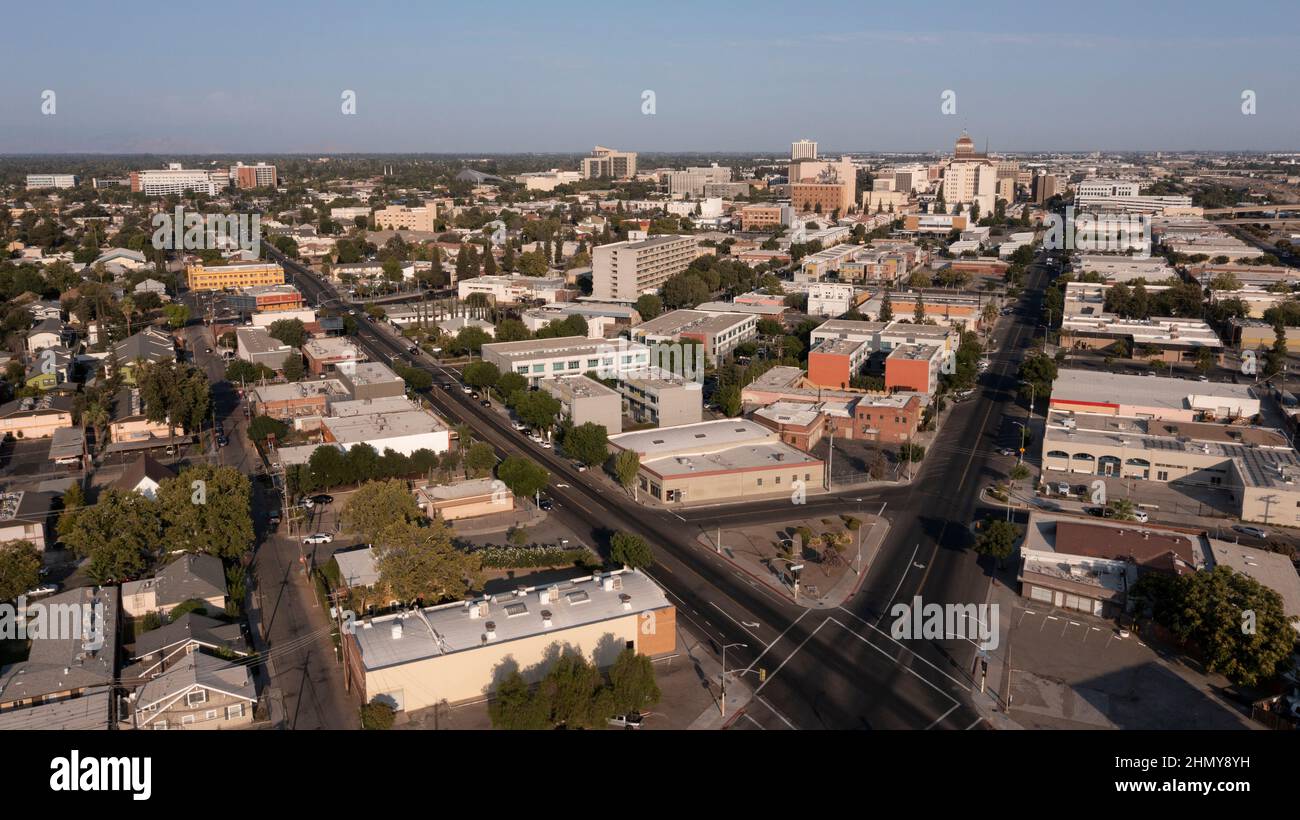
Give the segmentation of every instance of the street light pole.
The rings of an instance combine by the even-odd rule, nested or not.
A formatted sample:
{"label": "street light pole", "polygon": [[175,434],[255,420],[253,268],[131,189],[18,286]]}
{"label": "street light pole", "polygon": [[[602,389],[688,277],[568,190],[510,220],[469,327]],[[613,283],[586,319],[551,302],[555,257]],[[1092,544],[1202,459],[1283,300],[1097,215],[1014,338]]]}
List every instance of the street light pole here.
{"label": "street light pole", "polygon": [[721,685],[720,708],[721,715],[725,717],[726,680],[727,676],[726,665],[726,649],[734,647],[743,647],[747,648],[747,644],[738,642],[736,643],[722,645],[722,664]]}

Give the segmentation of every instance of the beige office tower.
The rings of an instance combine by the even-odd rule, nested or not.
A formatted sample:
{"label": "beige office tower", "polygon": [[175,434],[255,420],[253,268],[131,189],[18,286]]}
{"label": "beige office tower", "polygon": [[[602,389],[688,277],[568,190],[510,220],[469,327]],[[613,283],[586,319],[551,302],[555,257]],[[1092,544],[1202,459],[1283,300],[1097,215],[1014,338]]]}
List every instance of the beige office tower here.
{"label": "beige office tower", "polygon": [[593,274],[593,297],[598,300],[626,302],[633,302],[642,294],[655,291],[668,279],[686,269],[696,256],[696,240],[691,237],[668,235],[637,241],[626,241],[596,246],[592,252]]}
{"label": "beige office tower", "polygon": [[629,179],[635,177],[637,169],[637,152],[623,152],[597,145],[593,150],[592,155],[582,160],[582,174],[584,179],[592,179],[606,177],[616,179]]}
{"label": "beige office tower", "polygon": [[802,139],[792,143],[791,160],[796,161],[803,159],[816,159],[818,155],[818,142],[806,139]]}

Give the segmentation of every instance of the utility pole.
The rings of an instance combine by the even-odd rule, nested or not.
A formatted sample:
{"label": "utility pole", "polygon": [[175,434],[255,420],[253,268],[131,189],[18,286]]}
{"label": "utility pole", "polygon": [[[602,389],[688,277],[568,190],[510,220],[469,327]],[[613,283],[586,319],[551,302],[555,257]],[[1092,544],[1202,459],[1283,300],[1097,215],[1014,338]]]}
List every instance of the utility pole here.
{"label": "utility pole", "polygon": [[834,446],[834,428],[832,424],[830,433],[827,464],[826,467],[826,474],[825,489],[830,492],[832,481],[833,460]]}

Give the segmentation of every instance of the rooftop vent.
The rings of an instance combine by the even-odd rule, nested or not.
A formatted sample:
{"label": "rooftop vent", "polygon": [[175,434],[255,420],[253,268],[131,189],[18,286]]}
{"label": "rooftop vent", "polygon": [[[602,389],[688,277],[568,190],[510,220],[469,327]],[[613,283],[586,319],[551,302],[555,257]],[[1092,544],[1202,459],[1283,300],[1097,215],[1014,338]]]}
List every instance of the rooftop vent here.
{"label": "rooftop vent", "polygon": [[403,625],[400,620],[398,621],[394,621],[391,627],[391,636],[393,640],[400,640],[403,635]]}
{"label": "rooftop vent", "polygon": [[485,630],[484,637],[486,641],[496,640],[496,626],[495,622],[489,621],[485,625]]}
{"label": "rooftop vent", "polygon": [[630,611],[632,607],[631,603],[632,599],[630,595],[626,593],[621,593],[619,597],[623,608],[626,611]]}
{"label": "rooftop vent", "polygon": [[541,612],[542,624],[544,628],[551,628],[553,624],[552,618],[552,614],[550,610],[542,610]]}
{"label": "rooftop vent", "polygon": [[621,591],[623,587],[621,577],[616,575],[611,574],[604,577],[601,581],[601,586],[604,591]]}

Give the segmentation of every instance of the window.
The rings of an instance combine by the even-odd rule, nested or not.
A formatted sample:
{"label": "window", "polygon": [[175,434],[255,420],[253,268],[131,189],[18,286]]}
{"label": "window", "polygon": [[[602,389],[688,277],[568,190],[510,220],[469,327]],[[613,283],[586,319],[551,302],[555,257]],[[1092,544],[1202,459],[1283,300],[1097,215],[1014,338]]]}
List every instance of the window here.
{"label": "window", "polygon": [[166,720],[161,720],[152,724],[152,729],[157,730],[167,730],[168,726]]}
{"label": "window", "polygon": [[231,706],[227,706],[225,712],[227,720],[241,718],[244,716],[244,703],[239,703]]}
{"label": "window", "polygon": [[218,711],[214,709],[210,710],[207,710],[205,714],[205,720],[214,720],[218,718]]}
{"label": "window", "polygon": [[182,717],[182,725],[191,725],[195,723],[195,716],[191,714]]}
{"label": "window", "polygon": [[187,693],[186,698],[187,705],[191,706],[200,705],[207,702],[206,690],[202,690],[198,690]]}
{"label": "window", "polygon": [[1168,481],[1168,471],[1158,470],[1157,473],[1157,480],[1164,481]]}

